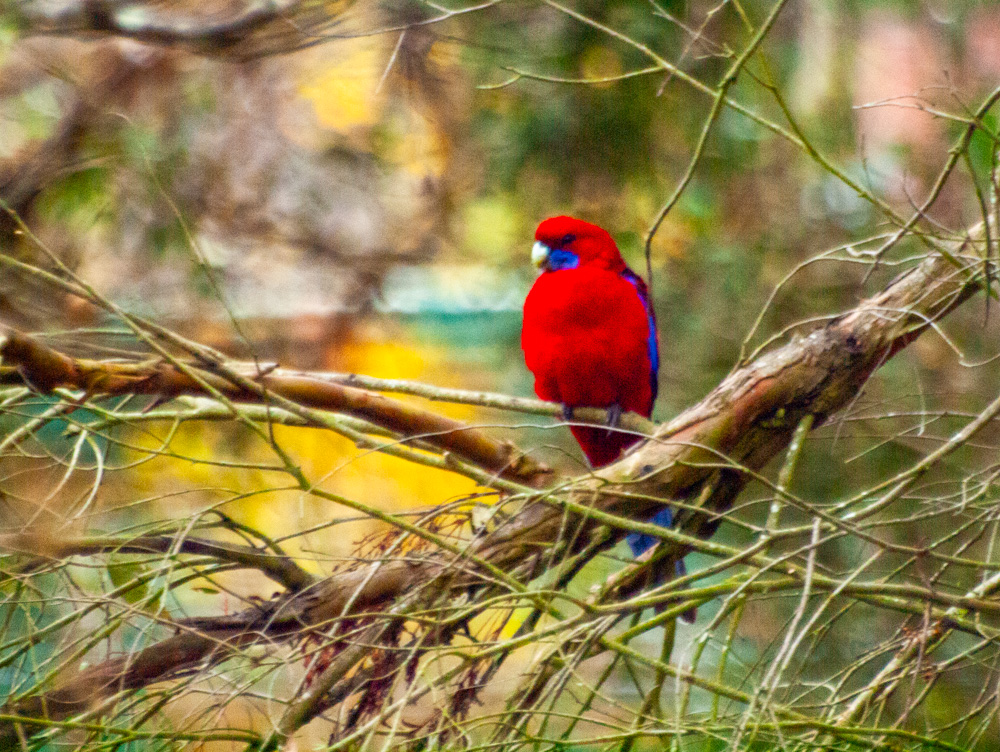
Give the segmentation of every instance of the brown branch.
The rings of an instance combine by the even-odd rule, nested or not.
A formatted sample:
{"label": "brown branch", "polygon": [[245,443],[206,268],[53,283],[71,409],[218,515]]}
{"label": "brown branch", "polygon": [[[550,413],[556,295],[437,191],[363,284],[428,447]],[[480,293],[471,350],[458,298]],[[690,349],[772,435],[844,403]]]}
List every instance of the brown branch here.
{"label": "brown branch", "polygon": [[205,556],[235,564],[241,567],[255,569],[292,592],[298,592],[314,584],[315,579],[290,557],[268,552],[248,546],[240,546],[192,537],[177,538],[167,535],[149,535],[124,538],[98,536],[75,539],[59,539],[26,534],[0,535],[0,549],[50,560],[58,560],[70,556],[85,556],[109,553],[131,554],[174,553]]}
{"label": "brown branch", "polygon": [[415,437],[443,451],[450,452],[491,473],[527,484],[538,484],[551,472],[548,468],[522,453],[510,442],[496,441],[478,428],[364,389],[346,386],[300,372],[275,369],[263,373],[252,365],[225,367],[239,375],[240,379],[231,379],[219,373],[189,365],[186,372],[173,363],[163,361],[113,362],[73,358],[50,348],[33,338],[11,331],[0,343],[0,356],[5,366],[12,366],[36,390],[46,393],[58,388],[81,391],[89,396],[150,395],[164,400],[183,395],[207,395],[206,385],[233,402],[267,403],[272,395],[305,407],[334,411],[365,420],[406,437]]}
{"label": "brown branch", "polygon": [[[430,401],[483,407],[502,411],[557,418],[563,418],[564,406],[555,403],[534,399],[487,392],[432,386],[422,382],[397,379],[382,379],[360,374],[319,371],[304,371],[267,366],[260,368],[268,373],[284,377],[299,377],[351,387],[373,392],[417,396]],[[134,421],[167,420],[232,420],[232,413],[220,404],[214,407],[200,406],[181,413],[177,411],[165,411],[117,412],[104,420],[87,425],[93,430],[100,430],[114,424]],[[651,435],[656,424],[633,411],[621,415],[618,426],[622,430],[647,436]],[[607,410],[600,408],[577,407],[569,408],[571,421],[606,426]],[[0,365],[0,387],[25,385],[25,378],[17,367],[10,365]],[[300,427],[319,427],[302,417],[286,412],[271,412],[272,421]],[[370,433],[373,426],[369,423],[365,428],[359,424],[358,431]],[[393,433],[383,428],[379,435],[389,436]]]}
{"label": "brown branch", "polygon": [[[713,516],[727,509],[749,478],[740,468],[757,471],[786,446],[802,417],[813,414],[817,426],[854,399],[872,373],[936,321],[980,290],[981,258],[961,256],[964,246],[949,258],[934,256],[892,282],[886,289],[804,338],[784,345],[734,372],[697,405],[657,431],[654,437],[613,465],[536,498],[506,522],[468,545],[469,562],[456,562],[453,553],[427,551],[404,560],[387,560],[341,572],[308,590],[242,614],[184,622],[183,632],[131,656],[111,659],[67,679],[53,691],[2,710],[27,717],[21,727],[27,734],[36,728],[27,719],[46,711],[49,718],[64,718],[122,690],[146,686],[225,658],[230,646],[285,638],[333,620],[365,614],[388,613],[399,596],[420,593],[425,604],[493,581],[473,563],[478,559],[526,582],[537,575],[560,545],[580,549],[591,539],[586,533],[600,513],[612,513],[643,521],[665,500],[684,500],[705,507],[702,513],[683,511],[678,520],[685,530],[708,534],[714,527]],[[0,724],[0,747],[17,739],[17,723]],[[577,514],[567,523],[567,513],[590,510],[591,518]],[[50,365],[56,369],[71,365],[62,361]],[[676,551],[680,544],[664,541]]]}
{"label": "brown branch", "polygon": [[319,4],[301,1],[235,4],[227,14],[219,14],[217,7],[202,13],[192,6],[190,14],[165,11],[156,4],[139,0],[127,3],[89,0],[62,5],[55,9],[19,9],[18,20],[28,33],[61,36],[120,37],[155,45],[182,48],[197,54],[244,60],[285,53],[326,40],[327,29],[337,23],[343,7],[340,3]]}

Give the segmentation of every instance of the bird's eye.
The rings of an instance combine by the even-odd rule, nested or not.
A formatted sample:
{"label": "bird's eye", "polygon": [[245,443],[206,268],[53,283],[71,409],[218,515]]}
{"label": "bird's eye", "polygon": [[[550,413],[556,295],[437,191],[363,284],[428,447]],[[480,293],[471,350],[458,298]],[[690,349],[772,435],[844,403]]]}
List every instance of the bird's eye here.
{"label": "bird's eye", "polygon": [[570,244],[576,240],[576,236],[572,234],[567,234],[560,240],[560,245],[563,246]]}

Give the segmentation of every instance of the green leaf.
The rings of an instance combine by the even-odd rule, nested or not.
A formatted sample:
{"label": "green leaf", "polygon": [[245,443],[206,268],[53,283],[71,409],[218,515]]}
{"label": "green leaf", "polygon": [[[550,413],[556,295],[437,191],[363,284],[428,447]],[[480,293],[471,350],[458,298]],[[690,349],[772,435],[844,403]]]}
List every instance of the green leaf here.
{"label": "green leaf", "polygon": [[129,557],[113,554],[109,559],[107,570],[109,578],[116,589],[125,587],[131,583],[136,583],[131,587],[126,589],[119,594],[124,600],[132,604],[136,604],[146,599],[149,595],[148,574],[150,570],[146,565]]}
{"label": "green leaf", "polygon": [[969,157],[976,181],[982,187],[988,186],[994,162],[994,154],[998,147],[998,118],[991,110],[982,120],[983,128],[977,128],[970,141],[968,149]]}

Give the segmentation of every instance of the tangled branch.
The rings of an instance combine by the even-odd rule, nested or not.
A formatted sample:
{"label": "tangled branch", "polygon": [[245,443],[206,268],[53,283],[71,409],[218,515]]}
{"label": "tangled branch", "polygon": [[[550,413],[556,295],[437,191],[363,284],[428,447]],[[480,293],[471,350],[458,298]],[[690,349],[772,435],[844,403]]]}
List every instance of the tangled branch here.
{"label": "tangled branch", "polygon": [[[399,556],[400,537],[390,538],[367,561],[358,561],[322,581],[232,615],[173,621],[176,634],[136,653],[112,658],[64,679],[48,693],[8,704],[0,722],[0,746],[11,747],[22,734],[37,733],[50,721],[70,718],[122,693],[207,668],[246,647],[326,634],[330,651],[307,704],[288,711],[301,721],[365,688],[352,718],[372,714],[391,683],[386,677],[411,676],[418,657],[433,645],[449,643],[470,619],[508,592],[536,602],[538,611],[558,615],[530,584],[544,572],[556,571],[556,583],[565,583],[583,564],[632,529],[660,537],[659,558],[675,558],[693,547],[720,558],[724,567],[740,560],[777,576],[766,587],[805,583],[837,593],[847,588],[858,598],[902,613],[924,613],[924,603],[913,604],[906,588],[867,590],[863,582],[848,585],[766,553],[774,538],[742,551],[706,540],[744,485],[787,445],[800,424],[820,426],[853,400],[876,369],[982,287],[982,231],[977,229],[961,244],[931,256],[849,312],[735,370],[702,401],[653,433],[649,439],[612,466],[578,478],[554,478],[544,491],[507,488],[509,496],[496,506],[491,524],[457,536],[445,532],[447,514],[429,517],[419,541]],[[534,480],[541,470],[526,457],[512,463],[510,449],[452,421],[404,406],[366,391],[281,372],[246,375],[253,387],[201,366],[200,377],[232,401],[257,403],[278,395],[292,403],[342,411],[450,451],[508,477]],[[0,348],[6,366],[13,365],[34,388],[43,391],[64,387],[95,394],[147,393],[163,399],[200,391],[171,365],[88,362],[73,359],[12,333]],[[821,516],[815,523],[825,530],[858,532],[857,523],[894,501],[935,463],[994,418],[999,406],[989,408],[957,438],[885,486],[845,506],[843,514]],[[660,622],[715,596],[711,589],[690,590],[690,577],[643,596],[615,603],[634,591],[621,579],[588,603],[575,603],[588,618],[639,611],[652,604],[667,608]],[[963,598],[921,591],[932,619],[951,628],[976,631],[968,616],[992,612],[987,585]],[[667,530],[641,522],[667,501],[680,508],[678,530]],[[454,670],[451,675],[482,678],[481,658]],[[790,540],[816,534],[812,525],[780,532]],[[447,617],[422,622],[420,615],[442,608]],[[475,691],[461,694],[454,711],[461,713]],[[483,652],[499,663],[510,648]],[[403,620],[410,626],[403,646]],[[263,746],[279,744],[280,733]],[[349,648],[348,634],[360,638]]]}

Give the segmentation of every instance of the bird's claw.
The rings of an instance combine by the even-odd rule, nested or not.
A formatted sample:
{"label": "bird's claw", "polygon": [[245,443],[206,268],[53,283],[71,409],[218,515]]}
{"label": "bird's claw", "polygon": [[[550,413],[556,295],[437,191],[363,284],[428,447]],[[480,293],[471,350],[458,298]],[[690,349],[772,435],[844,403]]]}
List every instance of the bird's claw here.
{"label": "bird's claw", "polygon": [[621,405],[615,403],[607,408],[607,414],[606,425],[610,428],[606,432],[606,436],[610,437],[614,433],[613,429],[619,426],[623,412]]}
{"label": "bird's claw", "polygon": [[607,408],[607,425],[610,427],[617,427],[620,423],[623,412],[621,405],[615,403]]}
{"label": "bird's claw", "polygon": [[562,417],[564,421],[569,422],[573,421],[573,407],[567,404],[562,404]]}

